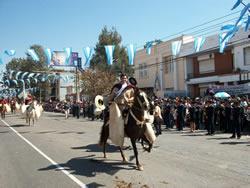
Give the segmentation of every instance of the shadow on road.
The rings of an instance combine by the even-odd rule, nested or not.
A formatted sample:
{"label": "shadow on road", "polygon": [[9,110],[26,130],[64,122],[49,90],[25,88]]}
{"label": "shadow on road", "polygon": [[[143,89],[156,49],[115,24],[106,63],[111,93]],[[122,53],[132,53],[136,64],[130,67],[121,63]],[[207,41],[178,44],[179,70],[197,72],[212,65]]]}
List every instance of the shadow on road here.
{"label": "shadow on road", "polygon": [[214,137],[212,138],[207,138],[207,140],[227,140],[231,138],[228,137],[217,137],[219,138]]}
{"label": "shadow on road", "polygon": [[81,134],[85,134],[85,132],[81,132],[69,131],[63,131],[65,132],[60,132],[57,134],[67,134],[72,133]]}
{"label": "shadow on road", "polygon": [[[124,169],[128,170],[132,170],[136,168],[131,165],[135,165],[132,163],[127,163],[119,162],[112,160],[102,160],[94,158],[95,155],[89,155],[89,156],[70,159],[68,162],[60,164],[59,165],[73,174],[78,175],[89,177],[94,177],[98,174],[101,173],[105,173],[110,175],[114,175],[115,174],[120,170]],[[40,171],[53,170],[60,170],[57,166],[53,165],[49,166],[44,168],[37,169]]]}
{"label": "shadow on road", "polygon": [[250,144],[250,141],[246,142],[242,142],[233,141],[229,142],[223,142],[219,144],[223,144],[234,145],[243,144]]}
{"label": "shadow on road", "polygon": [[65,115],[64,114],[56,113],[51,114],[47,113],[46,115],[49,117],[65,117]]}
{"label": "shadow on road", "polygon": [[18,133],[23,134],[32,132],[30,131],[19,131]]}
{"label": "shadow on road", "polygon": [[1,131],[0,133],[9,133],[11,131]]}
{"label": "shadow on road", "polygon": [[44,134],[56,132],[57,131],[43,131],[39,132],[36,132],[36,134]]}
{"label": "shadow on road", "polygon": [[207,136],[204,134],[199,134],[191,133],[189,134],[184,134],[180,136]]}
{"label": "shadow on road", "polygon": [[11,127],[19,127],[30,126],[27,124],[28,125],[25,124],[18,124],[14,125],[11,125]]}
{"label": "shadow on road", "polygon": [[105,187],[105,185],[96,183],[97,182],[95,182],[85,185],[89,188],[92,188]]}
{"label": "shadow on road", "polygon": [[[86,146],[75,147],[71,147],[71,149],[81,149],[86,151],[87,152],[102,152],[103,150],[104,149],[100,146],[96,144],[90,144]],[[119,148],[116,146],[107,144],[106,147],[106,152],[119,152]]]}

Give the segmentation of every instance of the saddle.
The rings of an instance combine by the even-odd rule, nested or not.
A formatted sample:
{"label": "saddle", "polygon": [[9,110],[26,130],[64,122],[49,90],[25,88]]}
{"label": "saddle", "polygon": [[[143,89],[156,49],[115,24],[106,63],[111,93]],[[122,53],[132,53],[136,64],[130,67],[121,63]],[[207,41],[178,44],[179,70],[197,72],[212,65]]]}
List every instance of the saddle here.
{"label": "saddle", "polygon": [[26,109],[27,111],[28,112],[29,112],[33,110],[34,109],[35,109],[33,105],[29,105],[29,107],[28,105]]}

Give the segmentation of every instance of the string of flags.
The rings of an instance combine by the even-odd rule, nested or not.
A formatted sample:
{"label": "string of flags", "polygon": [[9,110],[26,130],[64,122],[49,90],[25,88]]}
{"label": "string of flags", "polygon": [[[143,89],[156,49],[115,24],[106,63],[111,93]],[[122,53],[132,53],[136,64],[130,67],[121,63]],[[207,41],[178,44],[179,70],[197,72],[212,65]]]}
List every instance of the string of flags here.
{"label": "string of flags", "polygon": [[54,83],[56,80],[61,79],[66,83],[72,81],[74,78],[74,76],[70,75],[66,75],[48,74],[36,73],[28,72],[24,72],[20,71],[16,72],[14,71],[10,71],[7,76],[9,78],[4,81],[4,85],[8,87],[12,87],[31,86],[31,83],[35,83],[36,84],[39,82],[50,82]]}
{"label": "string of flags", "polygon": [[[227,44],[230,40],[236,33],[241,27],[244,27],[247,32],[250,28],[250,3],[246,4],[241,0],[236,0],[236,2],[233,6],[231,10],[233,10],[242,5],[244,6],[240,13],[239,17],[234,24],[230,24],[222,26],[218,41],[219,45],[219,49],[220,53],[223,53],[225,48]],[[115,46],[113,45],[104,45],[105,49],[107,60],[108,65],[112,65],[114,60],[113,61],[113,57]],[[84,67],[89,67],[90,61],[94,53],[94,49],[90,47],[83,48],[83,53],[85,58],[85,62]],[[136,51],[136,47],[132,44],[129,44],[126,48],[128,56],[129,65],[134,65],[134,59]],[[199,52],[204,44],[207,38],[201,36],[194,39],[194,52]],[[182,41],[178,40],[171,43],[172,53],[175,57],[179,54],[181,49]],[[152,46],[159,44],[163,41],[159,40],[155,40],[153,41],[148,41],[144,46],[148,55],[150,55]],[[39,58],[34,49],[28,49],[27,52],[30,57],[36,62],[38,62]],[[70,58],[72,53],[72,48],[63,48],[66,55],[66,65],[69,65]],[[52,52],[50,48],[47,48],[44,50],[47,58],[47,64],[49,65],[51,61],[52,56]],[[11,57],[16,54],[16,50],[10,49],[12,50],[4,50],[4,54],[5,54]],[[0,65],[3,64],[2,56],[0,54]]]}

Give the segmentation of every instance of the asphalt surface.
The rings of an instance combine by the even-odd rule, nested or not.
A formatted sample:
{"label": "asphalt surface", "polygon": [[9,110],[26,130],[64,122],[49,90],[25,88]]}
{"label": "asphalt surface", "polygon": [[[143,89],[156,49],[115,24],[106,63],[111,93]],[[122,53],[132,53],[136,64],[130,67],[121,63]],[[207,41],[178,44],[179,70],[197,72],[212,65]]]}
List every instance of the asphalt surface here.
{"label": "asphalt surface", "polygon": [[[5,120],[0,120],[0,188],[55,187],[65,188],[72,187],[117,187],[121,188],[130,187],[134,188],[151,187],[159,188],[164,187],[190,188],[199,187],[227,187],[250,187],[250,136],[245,135],[240,139],[229,139],[230,134],[217,134],[213,136],[206,136],[204,131],[198,131],[194,133],[190,133],[188,129],[182,132],[171,130],[164,130],[162,135],[158,136],[151,153],[145,152],[138,142],[139,158],[144,167],[144,171],[136,171],[133,150],[129,147],[125,150],[125,154],[130,161],[127,163],[123,163],[119,152],[115,146],[111,145],[108,148],[108,159],[103,159],[102,149],[97,145],[102,122],[100,121],[92,121],[82,118],[78,119],[71,117],[65,121],[63,114],[49,113],[44,113],[37,123],[33,126],[29,127],[21,117],[20,114],[12,115],[7,115]],[[126,139],[125,145],[130,147],[130,141]]]}

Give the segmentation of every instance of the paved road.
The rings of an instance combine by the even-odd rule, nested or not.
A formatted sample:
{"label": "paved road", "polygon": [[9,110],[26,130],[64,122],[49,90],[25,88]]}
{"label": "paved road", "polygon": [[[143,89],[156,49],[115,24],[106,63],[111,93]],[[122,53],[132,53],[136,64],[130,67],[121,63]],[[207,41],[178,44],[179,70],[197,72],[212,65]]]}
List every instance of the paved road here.
{"label": "paved road", "polygon": [[[130,162],[126,164],[122,163],[119,151],[112,145],[108,147],[108,159],[104,160],[102,156],[101,148],[97,146],[101,124],[99,121],[89,121],[83,118],[77,119],[72,118],[65,120],[62,114],[44,113],[40,120],[32,128],[26,125],[24,119],[21,119],[20,115],[8,115],[4,121],[0,121],[0,188],[55,187],[65,188],[78,187],[124,187],[143,188],[152,187],[159,188],[163,187],[170,188],[175,187],[179,188],[210,187],[250,187],[250,138],[246,135],[239,140],[232,139],[228,139],[229,134],[220,134],[213,136],[205,136],[205,132],[190,133],[187,131],[180,133],[174,130],[168,131],[163,131],[162,135],[158,137],[153,149],[151,153],[144,152],[138,143],[140,160],[144,167],[144,171],[139,171],[135,170],[135,162],[131,148],[128,148],[125,153]],[[126,140],[125,146],[130,146],[129,140]]]}

